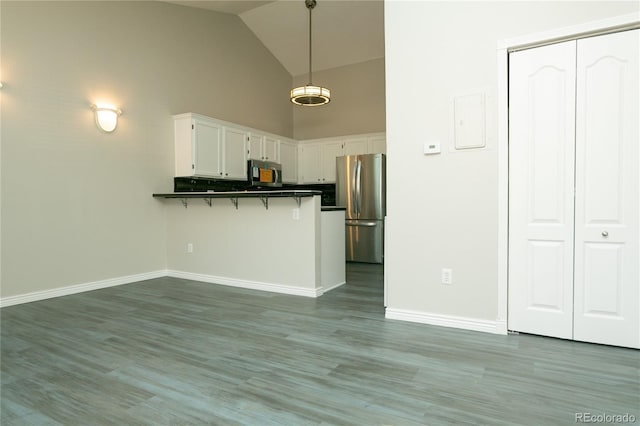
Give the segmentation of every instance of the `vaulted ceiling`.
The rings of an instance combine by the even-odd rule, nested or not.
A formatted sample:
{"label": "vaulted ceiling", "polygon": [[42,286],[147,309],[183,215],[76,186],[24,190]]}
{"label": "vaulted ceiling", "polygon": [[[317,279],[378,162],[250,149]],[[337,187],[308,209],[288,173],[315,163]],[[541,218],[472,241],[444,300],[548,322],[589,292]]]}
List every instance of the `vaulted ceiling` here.
{"label": "vaulted ceiling", "polygon": [[[317,0],[317,4],[312,13],[312,67],[314,72],[367,61],[384,57],[384,43],[383,0]],[[242,20],[282,64],[293,77],[308,73],[309,13],[303,0],[281,0],[271,1],[255,0],[217,1],[165,0],[172,3],[238,15]]]}

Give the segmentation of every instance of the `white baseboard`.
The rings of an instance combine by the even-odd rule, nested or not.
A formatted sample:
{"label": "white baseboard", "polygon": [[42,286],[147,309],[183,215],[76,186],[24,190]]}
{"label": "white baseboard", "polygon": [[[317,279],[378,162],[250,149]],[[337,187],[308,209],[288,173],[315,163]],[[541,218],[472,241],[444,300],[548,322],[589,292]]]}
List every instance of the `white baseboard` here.
{"label": "white baseboard", "polygon": [[322,286],[320,295],[339,287],[347,283],[345,281],[335,284],[328,287],[323,287]]}
{"label": "white baseboard", "polygon": [[501,334],[505,335],[509,333],[508,332],[507,321],[502,319],[497,319],[495,322],[496,327],[495,328],[495,334]]}
{"label": "white baseboard", "polygon": [[507,331],[506,322],[502,321],[493,321],[454,316],[406,310],[386,308],[385,313],[385,318],[447,327],[498,334],[506,334]]}
{"label": "white baseboard", "polygon": [[115,286],[151,279],[163,277],[167,275],[167,270],[160,270],[151,272],[131,275],[69,286],[53,289],[29,293],[21,295],[0,298],[0,308],[20,304],[74,294],[89,291]]}
{"label": "white baseboard", "polygon": [[329,288],[308,289],[277,284],[237,279],[217,276],[170,270],[160,270],[151,272],[119,277],[36,292],[0,298],[0,308],[47,299],[89,291],[162,277],[166,276],[223,285],[279,293],[316,298],[329,291],[346,283],[343,282]]}
{"label": "white baseboard", "polygon": [[[173,277],[216,284],[293,295],[316,298],[327,292],[345,284],[345,281],[326,288],[309,289],[262,282],[245,280],[173,270],[160,270],[151,272],[125,276],[75,285],[14,296],[0,298],[0,308],[89,291],[131,283],[168,276]],[[499,334],[507,334],[507,322],[503,320],[491,321],[414,311],[386,308],[385,317],[391,319],[484,332]]]}
{"label": "white baseboard", "polygon": [[309,289],[278,284],[238,279],[211,275],[172,270],[167,270],[167,276],[222,285],[279,293],[315,298],[321,296],[326,290],[321,288]]}

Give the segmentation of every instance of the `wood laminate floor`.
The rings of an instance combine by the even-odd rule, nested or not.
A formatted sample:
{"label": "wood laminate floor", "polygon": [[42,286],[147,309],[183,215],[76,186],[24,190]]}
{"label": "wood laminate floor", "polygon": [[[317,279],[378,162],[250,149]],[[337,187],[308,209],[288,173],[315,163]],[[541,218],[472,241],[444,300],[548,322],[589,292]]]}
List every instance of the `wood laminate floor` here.
{"label": "wood laminate floor", "polygon": [[640,351],[523,335],[502,336],[388,320],[384,318],[381,266],[349,264],[346,285],[315,299],[254,291],[170,278],[163,278],[1,309],[1,425],[275,425],[551,425],[576,424],[576,413],[595,415],[631,415],[640,420]]}

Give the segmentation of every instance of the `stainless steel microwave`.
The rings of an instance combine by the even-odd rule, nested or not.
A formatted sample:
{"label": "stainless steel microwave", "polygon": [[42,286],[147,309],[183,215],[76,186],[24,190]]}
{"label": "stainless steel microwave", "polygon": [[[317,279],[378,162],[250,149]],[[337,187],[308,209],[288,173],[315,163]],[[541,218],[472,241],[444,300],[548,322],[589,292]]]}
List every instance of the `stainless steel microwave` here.
{"label": "stainless steel microwave", "polygon": [[256,187],[262,186],[269,187],[282,187],[282,171],[281,164],[273,162],[256,160],[248,160],[248,178],[251,186]]}

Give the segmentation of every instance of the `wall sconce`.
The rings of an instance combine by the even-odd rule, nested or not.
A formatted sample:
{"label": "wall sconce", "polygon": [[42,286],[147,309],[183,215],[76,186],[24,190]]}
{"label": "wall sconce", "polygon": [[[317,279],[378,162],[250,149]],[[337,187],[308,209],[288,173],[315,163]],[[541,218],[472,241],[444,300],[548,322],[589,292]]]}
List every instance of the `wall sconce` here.
{"label": "wall sconce", "polygon": [[98,127],[105,132],[109,133],[114,131],[117,126],[118,117],[123,113],[120,109],[110,106],[99,106],[92,103],[91,108],[94,112],[95,116],[95,120]]}

